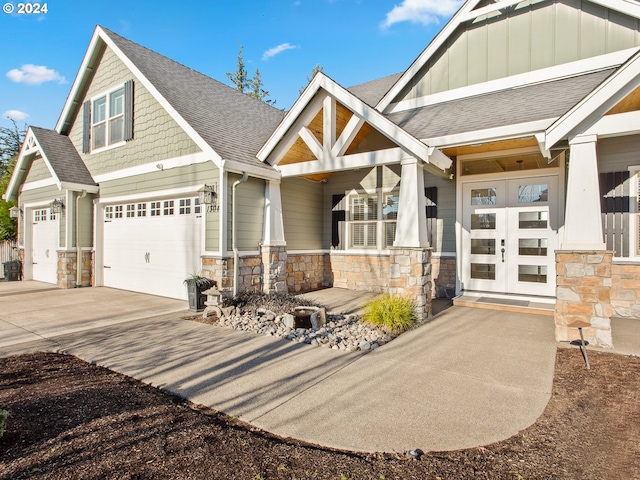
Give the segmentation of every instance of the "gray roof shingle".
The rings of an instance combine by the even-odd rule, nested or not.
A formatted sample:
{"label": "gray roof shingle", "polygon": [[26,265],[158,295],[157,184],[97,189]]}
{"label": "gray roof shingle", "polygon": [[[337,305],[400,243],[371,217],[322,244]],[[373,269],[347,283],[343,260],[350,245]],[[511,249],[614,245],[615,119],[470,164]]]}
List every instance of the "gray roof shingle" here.
{"label": "gray roof shingle", "polygon": [[284,112],[211,78],[103,28],[105,33],[155,87],[159,92],[188,123],[223,159],[234,160],[269,169],[272,169],[258,160],[256,154],[283,118]]}
{"label": "gray roof shingle", "polygon": [[425,139],[552,118],[563,115],[582,99],[606,78],[613,73],[615,69],[608,69],[577,76],[469,97],[390,114],[386,116],[393,122],[418,138]]}
{"label": "gray roof shingle", "polygon": [[382,98],[391,88],[397,81],[401,77],[403,73],[397,73],[392,75],[381,78],[347,88],[348,91],[370,106],[374,108]]}
{"label": "gray roof shingle", "polygon": [[55,173],[58,179],[63,182],[94,186],[96,184],[89,171],[68,136],[57,133],[56,131],[32,126],[31,129]]}

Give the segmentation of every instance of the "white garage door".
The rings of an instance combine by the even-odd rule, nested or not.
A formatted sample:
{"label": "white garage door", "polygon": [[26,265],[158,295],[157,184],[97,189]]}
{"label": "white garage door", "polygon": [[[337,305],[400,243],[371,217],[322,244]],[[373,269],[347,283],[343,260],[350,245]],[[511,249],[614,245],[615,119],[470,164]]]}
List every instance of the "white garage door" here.
{"label": "white garage door", "polygon": [[187,299],[187,290],[183,282],[190,274],[199,272],[201,268],[201,210],[196,197],[165,200],[158,200],[105,206],[104,215],[104,286],[180,299]]}
{"label": "white garage door", "polygon": [[34,280],[51,283],[57,283],[57,250],[59,231],[59,222],[56,215],[51,213],[50,208],[33,209],[32,236],[32,256],[33,266],[32,275]]}

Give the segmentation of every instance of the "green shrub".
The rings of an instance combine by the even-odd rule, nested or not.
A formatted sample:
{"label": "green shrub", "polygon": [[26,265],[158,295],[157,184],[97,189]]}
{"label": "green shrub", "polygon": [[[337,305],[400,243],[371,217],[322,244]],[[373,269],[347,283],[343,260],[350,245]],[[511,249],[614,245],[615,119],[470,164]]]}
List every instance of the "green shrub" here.
{"label": "green shrub", "polygon": [[0,439],[1,439],[5,431],[7,418],[9,416],[9,412],[7,410],[1,409],[0,410]]}
{"label": "green shrub", "polygon": [[415,302],[411,299],[401,296],[384,294],[365,304],[365,311],[363,319],[365,322],[380,326],[391,333],[398,334],[409,329],[416,324],[417,319]]}

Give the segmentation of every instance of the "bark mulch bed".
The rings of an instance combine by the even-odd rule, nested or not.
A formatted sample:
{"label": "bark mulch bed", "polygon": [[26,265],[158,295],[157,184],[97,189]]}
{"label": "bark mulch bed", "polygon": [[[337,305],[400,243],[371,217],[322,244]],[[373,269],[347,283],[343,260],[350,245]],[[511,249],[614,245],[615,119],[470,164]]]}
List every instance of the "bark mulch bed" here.
{"label": "bark mulch bed", "polygon": [[590,351],[591,370],[586,370],[579,350],[560,348],[558,352],[552,397],[544,413],[533,426],[504,441],[467,450],[444,452],[427,452],[418,460],[403,454],[365,454],[332,450],[287,439],[278,438],[213,410],[193,404],[132,379],[68,356],[42,353],[0,359],[0,405],[9,412],[6,431],[0,442],[0,479],[46,478],[51,479],[355,479],[459,479],[463,478],[518,479],[627,479],[640,478],[640,358]]}

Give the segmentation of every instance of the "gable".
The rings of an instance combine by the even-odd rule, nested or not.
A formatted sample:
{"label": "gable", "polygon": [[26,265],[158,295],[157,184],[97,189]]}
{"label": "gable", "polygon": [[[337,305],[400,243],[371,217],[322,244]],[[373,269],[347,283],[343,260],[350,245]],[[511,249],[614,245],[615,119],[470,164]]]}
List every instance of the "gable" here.
{"label": "gable", "polygon": [[47,179],[52,178],[52,175],[49,169],[44,160],[40,157],[36,157],[32,162],[28,172],[25,179],[25,183],[34,182]]}
{"label": "gable", "polygon": [[[454,89],[599,56],[640,46],[640,24],[637,18],[586,0],[525,0],[502,9],[485,14],[462,22],[432,55],[394,99],[393,102],[413,99]],[[475,10],[483,9],[484,3],[480,3]]]}
{"label": "gable", "polygon": [[[78,104],[93,100],[98,97],[130,80],[134,80],[133,117],[133,139],[121,146],[94,153],[81,153],[82,158],[93,176],[126,168],[202,151],[197,145],[160,104],[108,45],[96,59],[96,65],[84,93],[79,99]],[[78,153],[83,151],[83,143],[84,119],[79,108],[69,131],[69,136]]]}

